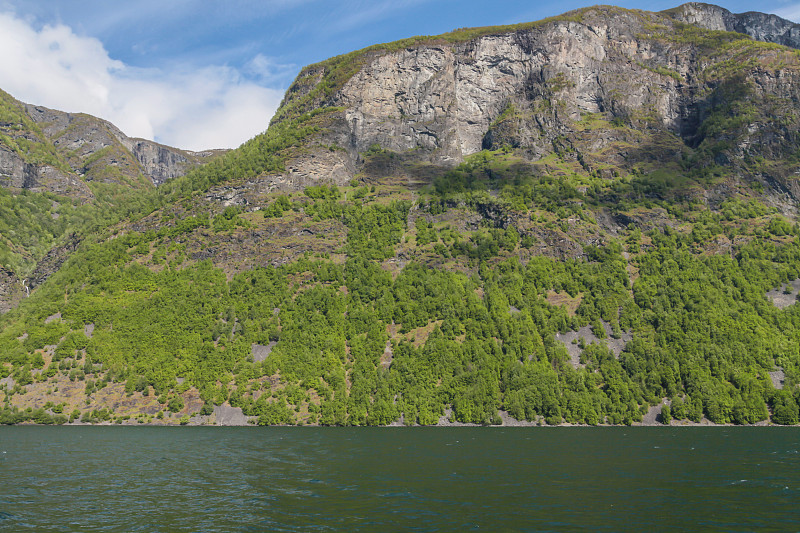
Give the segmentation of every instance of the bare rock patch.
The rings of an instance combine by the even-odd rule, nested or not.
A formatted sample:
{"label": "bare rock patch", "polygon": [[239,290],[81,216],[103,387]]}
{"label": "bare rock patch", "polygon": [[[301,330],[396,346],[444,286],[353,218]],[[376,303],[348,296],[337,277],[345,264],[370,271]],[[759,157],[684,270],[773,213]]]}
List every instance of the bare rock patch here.
{"label": "bare rock patch", "polygon": [[785,374],[782,368],[778,368],[778,370],[768,373],[772,381],[773,385],[776,389],[783,389],[785,381]]}
{"label": "bare rock patch", "polygon": [[217,425],[222,426],[244,426],[248,425],[248,417],[244,415],[241,408],[233,407],[226,405],[221,405],[214,408],[214,413]]}
{"label": "bare rock patch", "polygon": [[277,341],[271,341],[266,345],[262,345],[254,343],[251,347],[251,353],[253,357],[254,362],[261,362],[265,360],[270,354],[272,350],[277,343]]}
{"label": "bare rock patch", "polygon": [[766,296],[777,308],[784,309],[796,303],[798,294],[800,293],[800,279],[795,280],[784,284],[777,288],[771,290],[767,292]]}
{"label": "bare rock patch", "polygon": [[564,333],[556,333],[555,339],[565,346],[570,357],[570,361],[575,369],[586,366],[580,362],[580,357],[583,350],[580,344],[582,338],[584,346],[594,343],[603,344],[618,358],[627,345],[633,338],[630,332],[623,332],[618,339],[611,336],[612,330],[609,323],[603,321],[602,323],[606,333],[606,339],[599,339],[593,331],[591,326],[587,325],[575,331],[571,331]]}
{"label": "bare rock patch", "polygon": [[393,359],[393,351],[391,341],[387,340],[384,351],[380,359],[380,363],[381,367],[388,370],[392,363]]}

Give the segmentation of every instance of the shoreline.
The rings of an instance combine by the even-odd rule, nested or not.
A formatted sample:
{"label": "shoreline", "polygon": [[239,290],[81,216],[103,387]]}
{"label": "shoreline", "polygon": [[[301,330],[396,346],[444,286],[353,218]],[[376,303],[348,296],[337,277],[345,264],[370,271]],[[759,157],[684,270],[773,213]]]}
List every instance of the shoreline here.
{"label": "shoreline", "polygon": [[588,424],[563,422],[555,425],[547,424],[541,416],[532,421],[516,419],[505,410],[497,410],[501,424],[489,424],[467,423],[452,420],[453,410],[448,407],[435,424],[423,425],[418,424],[406,425],[403,416],[389,424],[370,426],[340,425],[328,426],[317,423],[278,424],[269,426],[259,426],[256,422],[258,417],[245,415],[241,408],[224,404],[214,407],[213,413],[206,415],[196,414],[190,417],[186,414],[182,416],[167,416],[162,419],[151,420],[141,423],[138,418],[131,417],[116,421],[85,422],[77,420],[60,424],[39,423],[29,420],[14,424],[4,424],[8,426],[93,426],[190,427],[377,427],[390,428],[443,427],[477,427],[498,428],[521,427],[551,428],[572,427],[586,428],[591,427],[660,427],[664,428],[693,427],[747,427],[780,426],[768,419],[751,424],[717,424],[704,417],[698,422],[682,419],[672,419],[669,424],[662,424],[660,416],[661,404],[649,407],[648,412],[644,414],[641,421],[629,425],[601,423],[592,425]]}
{"label": "shoreline", "polygon": [[518,428],[640,428],[725,428],[736,427],[740,428],[757,427],[800,427],[800,425],[786,426],[765,421],[761,421],[754,424],[716,424],[705,419],[700,422],[682,421],[673,421],[667,425],[659,423],[652,424],[636,423],[629,425],[596,424],[598,425],[564,423],[553,425],[524,421],[509,424],[487,425],[471,423],[452,422],[427,425],[403,425],[399,424],[377,425],[373,426],[367,425],[360,426],[308,424],[297,425],[293,424],[269,425],[262,426],[250,423],[240,424],[214,424],[210,423],[180,424],[126,423],[103,422],[99,423],[78,422],[59,424],[43,424],[32,422],[26,422],[15,424],[6,424],[4,427],[151,427],[179,428],[183,427],[246,428],[267,428],[271,427],[296,428],[396,428],[404,429],[413,428],[485,428],[489,429]]}

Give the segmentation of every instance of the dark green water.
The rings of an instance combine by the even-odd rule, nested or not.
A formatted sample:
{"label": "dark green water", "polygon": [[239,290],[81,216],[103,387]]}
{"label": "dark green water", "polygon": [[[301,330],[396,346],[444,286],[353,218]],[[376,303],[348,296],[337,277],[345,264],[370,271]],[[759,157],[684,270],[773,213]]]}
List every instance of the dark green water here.
{"label": "dark green water", "polygon": [[800,531],[800,428],[198,428],[96,427],[4,427],[0,429],[0,531],[226,531],[677,531]]}

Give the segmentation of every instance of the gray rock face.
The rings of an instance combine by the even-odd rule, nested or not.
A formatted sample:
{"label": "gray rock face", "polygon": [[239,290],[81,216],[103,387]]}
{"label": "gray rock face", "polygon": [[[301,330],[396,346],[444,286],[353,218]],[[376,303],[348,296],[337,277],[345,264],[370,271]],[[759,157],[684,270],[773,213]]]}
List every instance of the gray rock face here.
{"label": "gray rock face", "polygon": [[748,35],[755,40],[780,44],[794,48],[800,48],[800,25],[772,14],[768,14],[757,12],[750,12],[735,14],[719,6],[702,3],[692,2],[666,12],[677,20],[712,30],[731,31]]}
{"label": "gray rock face", "polygon": [[[715,30],[737,30],[762,40],[794,42],[798,26],[774,16],[754,13],[734,15],[720,7],[689,3],[666,14],[639,12],[605,7],[591,8],[531,28],[486,35],[461,42],[410,46],[396,51],[369,51],[363,66],[321,106],[343,107],[329,122],[317,142],[287,164],[287,173],[271,178],[275,188],[290,189],[328,180],[342,185],[360,170],[363,154],[375,146],[400,154],[412,154],[415,161],[450,167],[482,149],[509,146],[524,149],[532,161],[554,152],[574,158],[585,152],[599,153],[609,146],[629,145],[625,150],[616,152],[614,165],[639,158],[680,157],[682,145],[655,148],[642,144],[656,133],[677,137],[690,147],[700,145],[708,131],[700,125],[713,112],[730,104],[731,91],[721,79],[707,75],[712,60],[676,20]],[[800,79],[795,68],[749,68],[741,74],[754,101],[771,97],[790,105],[800,100]],[[722,166],[756,151],[762,156],[781,154],[797,135],[795,121],[779,130],[756,120],[729,153],[717,155]],[[324,67],[313,66],[302,71],[283,103],[291,104],[324,79]],[[594,113],[632,127],[582,133],[575,124]],[[322,152],[332,145],[345,148],[332,154]]]}
{"label": "gray rock face", "polygon": [[124,137],[119,140],[135,157],[142,168],[144,173],[156,186],[170,179],[183,175],[187,170],[196,165],[195,159],[191,153],[178,150],[143,139],[135,139]]}
{"label": "gray rock face", "polygon": [[221,426],[244,426],[248,425],[249,418],[244,415],[241,408],[235,408],[228,405],[223,405],[219,406],[215,406],[214,411],[216,425]]}
{"label": "gray rock face", "polygon": [[[319,108],[331,109],[318,124],[320,133],[289,157],[284,171],[236,185],[237,204],[259,204],[259,195],[279,190],[295,190],[319,183],[347,184],[351,179],[415,183],[419,173],[428,181],[483,149],[509,148],[545,172],[561,171],[545,162],[551,154],[566,165],[577,163],[592,176],[646,175],[666,168],[675,175],[692,157],[708,157],[700,164],[725,167],[730,180],[699,193],[702,202],[719,203],[740,186],[762,183],[766,201],[785,213],[794,211],[800,196],[800,185],[791,158],[800,139],[800,71],[786,51],[749,46],[750,40],[727,32],[736,32],[769,42],[798,45],[798,26],[775,16],[756,13],[737,15],[713,5],[690,3],[660,14],[603,6],[582,9],[550,20],[462,39],[456,34],[367,50],[305,68],[291,86],[274,121]],[[758,161],[777,161],[775,165],[754,165]],[[342,76],[341,69],[355,71]]]}
{"label": "gray rock face", "polygon": [[35,192],[47,191],[62,195],[83,198],[89,198],[92,194],[87,185],[75,176],[49,165],[39,165],[26,162],[20,155],[4,145],[0,144],[0,187],[26,189]]}
{"label": "gray rock face", "polygon": [[679,65],[675,58],[663,56],[648,43],[641,43],[635,36],[643,23],[628,15],[633,20],[614,25],[600,17],[588,24],[558,23],[531,30],[488,36],[451,46],[416,47],[378,56],[351,78],[333,98],[330,105],[346,107],[332,141],[349,149],[351,156],[376,145],[399,153],[417,149],[419,158],[436,164],[453,165],[497,140],[497,131],[492,129],[493,122],[507,109],[514,108],[524,115],[537,115],[535,125],[527,121],[515,143],[528,146],[538,155],[552,149],[552,140],[564,133],[569,122],[579,119],[582,114],[652,107],[658,111],[663,123],[677,128],[681,119],[683,94],[677,88],[679,82],[667,76],[656,76],[636,63],[657,61],[691,75],[691,65]]}
{"label": "gray rock face", "polygon": [[72,252],[76,250],[80,242],[76,235],[72,234],[63,245],[54,247],[48,251],[46,255],[38,262],[34,270],[28,277],[26,281],[31,290],[40,285],[51,275],[57,271]]}
{"label": "gray rock face", "polygon": [[251,349],[251,354],[253,358],[256,363],[265,361],[270,354],[272,350],[277,343],[276,341],[271,341],[268,345],[252,344]]}
{"label": "gray rock face", "polygon": [[699,26],[710,30],[721,31],[731,31],[736,22],[736,17],[728,10],[715,5],[694,2],[690,2],[673,9],[665,12],[677,20],[682,22]]}
{"label": "gray rock face", "polygon": [[512,35],[487,37],[459,48],[423,48],[406,50],[378,58],[352,78],[344,87],[334,104],[347,107],[345,117],[350,130],[350,146],[357,151],[365,151],[374,143],[387,149],[400,152],[419,148],[431,154],[430,161],[448,164],[460,162],[465,155],[479,151],[491,120],[502,112],[509,96],[518,92],[535,69],[547,62],[541,53],[528,54]]}
{"label": "gray rock face", "polygon": [[23,159],[14,152],[5,146],[0,145],[0,184],[5,187],[13,187],[22,188],[26,186],[31,187],[35,185],[35,179]]}
{"label": "gray rock face", "polygon": [[21,280],[11,271],[0,265],[0,315],[15,307],[20,300],[27,294]]}

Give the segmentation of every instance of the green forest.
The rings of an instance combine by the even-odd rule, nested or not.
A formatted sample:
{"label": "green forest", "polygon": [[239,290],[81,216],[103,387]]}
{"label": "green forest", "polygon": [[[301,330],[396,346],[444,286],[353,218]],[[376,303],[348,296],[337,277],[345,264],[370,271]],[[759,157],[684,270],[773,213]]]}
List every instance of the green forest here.
{"label": "green forest", "polygon": [[[225,402],[264,424],[384,425],[401,420],[406,424],[436,424],[448,411],[454,422],[500,424],[500,410],[515,418],[547,424],[634,424],[663,400],[662,419],[748,424],[769,420],[778,424],[798,424],[798,307],[779,309],[766,298],[767,291],[800,277],[800,234],[797,227],[758,202],[728,201],[716,212],[683,205],[684,227],[643,232],[632,224],[623,235],[600,246],[585,246],[581,258],[561,259],[522,253],[536,241],[511,225],[501,227],[486,220],[474,231],[461,231],[435,220],[452,211],[509,210],[557,227],[560,209],[587,219],[602,205],[602,192],[551,193],[565,185],[532,176],[493,199],[470,178],[475,169],[466,164],[430,186],[414,202],[384,198],[379,187],[311,187],[296,195],[278,194],[268,208],[249,217],[236,208],[184,218],[157,231],[119,233],[115,238],[84,244],[43,287],[2,318],[0,371],[16,383],[6,390],[2,421],[67,422],[70,415],[33,409],[20,410],[10,404],[32,382],[84,381],[87,395],[114,383],[124,384],[126,393],[154,395],[165,412],[183,409],[181,392],[198,390],[205,414]],[[231,234],[257,223],[271,223],[299,212],[308,220],[339,220],[346,228],[346,240],[337,254],[307,253],[287,265],[258,267],[228,276],[209,260],[192,261],[185,253],[185,239],[202,234]],[[586,326],[591,327],[591,340],[579,339],[580,358],[576,365],[557,336]],[[724,254],[707,254],[703,243],[738,236],[746,243]],[[384,267],[402,246],[414,255],[402,269],[391,271]],[[779,366],[785,373],[785,387],[776,390],[768,374]],[[264,361],[254,361],[250,347],[273,345]],[[630,338],[618,356],[607,347],[607,340]],[[83,420],[116,420],[114,413],[92,412]],[[552,303],[554,294],[577,304],[571,307]],[[437,261],[459,268],[430,268]],[[49,362],[41,353],[53,346]]]}

